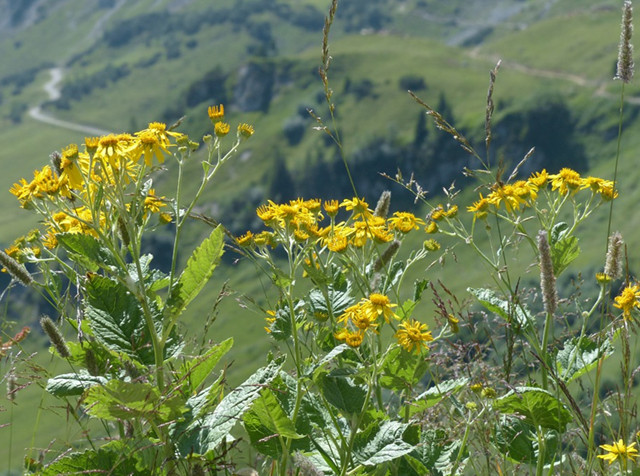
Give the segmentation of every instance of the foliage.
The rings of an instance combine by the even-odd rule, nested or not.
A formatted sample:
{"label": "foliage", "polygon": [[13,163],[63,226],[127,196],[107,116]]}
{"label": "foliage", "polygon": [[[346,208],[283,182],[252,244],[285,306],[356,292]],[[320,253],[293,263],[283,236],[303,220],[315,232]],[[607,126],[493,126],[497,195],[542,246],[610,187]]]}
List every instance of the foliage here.
{"label": "foliage", "polygon": [[[208,152],[195,196],[184,197],[184,171],[199,143],[157,121],[137,133],[88,138],[82,148],[72,144],[52,156],[52,162],[10,188],[22,207],[35,213],[42,224],[0,254],[0,260],[15,284],[35,287],[56,312],[60,326],[42,318],[54,358],[66,361],[70,370],[55,375],[33,365],[28,369],[46,377],[45,391],[57,399],[87,438],[39,461],[26,457],[27,472],[49,474],[116,471],[126,474],[198,474],[235,471],[244,444],[259,455],[249,463],[270,474],[284,475],[301,468],[310,474],[487,474],[526,471],[533,473],[607,471],[601,461],[616,462],[625,474],[636,458],[632,387],[635,363],[629,345],[640,307],[640,285],[622,271],[623,243],[618,233],[611,236],[604,267],[589,292],[560,297],[556,282],[578,266],[582,225],[602,205],[612,207],[618,196],[618,181],[583,175],[566,165],[554,173],[533,166],[533,149],[507,176],[505,163],[492,164],[493,89],[500,64],[491,72],[482,154],[452,122],[444,100],[436,110],[410,92],[429,117],[474,163],[462,171],[477,184],[475,202],[450,185],[439,201],[430,201],[418,180],[385,170],[386,178],[405,188],[427,212],[392,211],[391,193],[383,190],[374,210],[359,192],[361,173],[346,160],[330,80],[329,34],[338,5],[334,0],[325,23],[320,74],[328,116],[311,115],[343,161],[345,181],[354,193],[337,198],[272,199],[255,210],[261,228],[236,237],[195,208],[205,188],[254,132],[252,125],[240,124],[231,143],[223,105],[208,108],[213,131],[202,139]],[[225,252],[226,246],[251,262],[272,287],[263,301],[245,295],[245,304],[264,317],[266,336],[275,349],[242,384],[228,389],[225,370],[213,373],[234,343],[229,338],[198,347],[184,339],[180,326],[185,311],[205,288]],[[476,253],[477,262],[465,265],[484,268],[483,280],[460,297],[435,282],[434,267],[454,255],[455,246],[467,246]],[[153,268],[153,255],[143,252],[143,239],[168,226],[173,237],[169,270]],[[603,365],[620,348],[622,391],[601,401]],[[177,165],[176,192],[168,199],[155,193],[154,182],[167,156]],[[184,261],[184,226],[196,217],[213,228]],[[553,116],[562,125],[573,122],[560,101],[541,105],[542,117]],[[414,151],[443,141],[418,122]],[[295,185],[282,158],[271,196]],[[0,357],[10,360],[29,331],[25,329],[2,344]],[[373,81],[364,80],[344,87],[361,101],[375,93]],[[379,2],[369,2],[368,22],[381,29],[387,21]],[[262,98],[259,109],[267,109],[272,85],[255,86],[250,79],[243,87]],[[141,35],[134,20],[120,24],[121,46]],[[248,23],[255,38],[267,41],[272,35],[267,23]],[[272,62],[255,60],[249,67],[272,78]],[[438,317],[426,324],[425,301],[430,294]],[[539,283],[527,281],[524,266],[541,270]],[[87,430],[87,420],[101,422],[104,439]],[[303,140],[297,115],[288,139]],[[607,425],[613,445],[601,445],[601,426]],[[16,392],[15,368],[7,378],[10,396]],[[543,136],[556,146],[543,127],[524,139]],[[564,317],[573,311],[580,315],[577,324]],[[482,325],[489,337],[485,340],[474,334]],[[231,21],[240,22],[238,15],[248,4],[241,4]],[[191,88],[196,102],[212,93],[200,94]],[[355,165],[368,161],[355,153]],[[221,69],[209,73],[224,80]],[[361,28],[356,17],[348,28]]]}

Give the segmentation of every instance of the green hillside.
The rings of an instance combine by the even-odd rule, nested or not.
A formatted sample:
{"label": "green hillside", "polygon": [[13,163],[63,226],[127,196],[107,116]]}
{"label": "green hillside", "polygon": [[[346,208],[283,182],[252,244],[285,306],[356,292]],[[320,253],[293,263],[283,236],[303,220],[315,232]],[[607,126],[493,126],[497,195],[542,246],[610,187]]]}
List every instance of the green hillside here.
{"label": "green hillside", "polygon": [[[16,16],[15,22],[0,38],[0,159],[5,168],[0,180],[0,190],[8,190],[13,183],[47,162],[49,154],[72,142],[82,143],[85,134],[38,122],[29,115],[30,108],[41,104],[46,114],[71,122],[118,132],[143,129],[149,121],[173,122],[185,114],[181,129],[196,140],[211,130],[206,106],[224,102],[230,121],[252,123],[257,130],[241,156],[227,166],[207,193],[200,212],[216,218],[236,234],[256,226],[255,207],[280,193],[280,199],[320,194],[330,181],[334,199],[351,196],[336,151],[305,110],[310,109],[326,120],[329,116],[318,73],[323,19],[329,0],[161,1],[58,0],[29,2],[32,15]],[[376,173],[413,172],[435,196],[453,181],[464,184],[459,165],[477,166],[452,141],[427,124],[424,142],[417,146],[416,133],[423,110],[405,92],[410,87],[431,106],[444,106],[448,117],[482,152],[488,71],[502,58],[495,91],[494,159],[516,164],[533,145],[539,149],[531,162],[554,172],[567,161],[597,176],[611,177],[615,146],[619,85],[612,80],[619,33],[619,2],[574,0],[560,2],[504,0],[449,1],[423,0],[361,0],[340,4],[329,47],[333,60],[329,74],[347,158],[356,174],[360,193],[374,203],[381,188],[391,188],[396,206],[410,206],[413,197]],[[257,279],[254,267],[228,251],[210,286],[209,296],[216,296],[223,283],[229,281],[230,296],[223,300],[207,338],[217,341],[232,335],[237,339],[231,354],[230,384],[243,380],[263,359],[270,345],[264,336],[262,315],[237,304],[243,295],[262,301],[270,284]],[[81,440],[76,425],[67,431],[65,410],[48,408],[47,397],[34,385],[18,394],[17,405],[0,416],[0,435],[10,434],[2,425],[11,421],[11,444],[0,447],[0,461],[7,461],[11,450],[11,469],[16,469],[33,435],[36,447],[46,448],[54,437],[63,442]],[[633,233],[640,190],[634,186],[640,172],[634,163],[640,149],[638,134],[624,134],[619,176],[621,196],[616,203],[615,228],[622,231],[631,250],[636,246]],[[6,191],[0,200],[0,220],[10,225],[0,228],[0,241],[6,246],[34,225],[34,218]],[[465,282],[459,279],[467,250],[456,247],[457,265],[451,258],[443,269],[431,269],[430,279],[441,278],[452,290],[462,293],[466,286],[482,277],[483,269],[464,270]],[[22,313],[6,316],[18,325],[34,325],[34,336],[25,351],[39,351],[38,363],[49,366],[46,345],[35,324],[42,309],[21,294]],[[193,303],[185,326],[195,340],[212,308],[214,297]],[[591,267],[604,248],[604,233],[586,233],[579,265]],[[63,67],[62,96],[52,101],[43,90],[52,67]],[[193,248],[209,231],[204,224],[194,221],[186,241]],[[636,127],[640,105],[631,100],[626,105],[625,131]],[[194,160],[185,182],[194,184],[201,174],[200,160]],[[169,194],[173,181],[163,178],[158,188]],[[44,397],[42,417],[33,411]],[[640,88],[632,85],[627,90],[630,99]],[[602,225],[603,215],[589,224],[595,228]],[[630,268],[637,268],[637,257],[632,257]],[[162,234],[156,253],[161,256]],[[281,183],[293,184],[283,191]]]}

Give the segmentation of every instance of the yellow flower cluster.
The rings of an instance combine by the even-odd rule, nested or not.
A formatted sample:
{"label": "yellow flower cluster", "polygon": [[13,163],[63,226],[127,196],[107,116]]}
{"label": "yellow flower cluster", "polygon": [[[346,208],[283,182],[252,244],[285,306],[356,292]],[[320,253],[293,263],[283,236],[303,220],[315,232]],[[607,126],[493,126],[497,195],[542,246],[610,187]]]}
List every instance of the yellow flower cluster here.
{"label": "yellow flower cluster", "polygon": [[[63,148],[61,154],[56,153],[52,154],[52,164],[35,171],[33,180],[29,182],[23,179],[13,185],[10,191],[19,201],[23,208],[30,208],[36,201],[49,200],[60,204],[59,211],[51,213],[47,222],[49,230],[42,242],[46,246],[53,249],[57,244],[56,234],[63,232],[89,234],[97,237],[97,231],[105,226],[105,218],[103,212],[93,206],[97,197],[118,185],[123,187],[142,176],[146,168],[153,165],[154,159],[161,164],[170,147],[175,145],[172,141],[180,141],[187,137],[180,133],[169,131],[164,123],[152,122],[147,128],[132,134],[110,134],[96,138],[86,138],[82,152],[75,143]],[[144,213],[157,213],[165,204],[162,198],[156,196],[154,191],[150,190],[145,196],[143,206]]]}
{"label": "yellow flower cluster", "polygon": [[596,177],[581,177],[579,173],[569,168],[563,168],[556,174],[548,174],[546,170],[532,174],[527,180],[521,180],[511,183],[495,183],[490,194],[484,197],[480,193],[480,198],[466,209],[474,214],[476,218],[485,218],[492,205],[497,211],[503,204],[507,212],[516,212],[522,209],[533,206],[538,196],[539,191],[550,185],[552,191],[556,191],[561,195],[574,194],[581,190],[589,189],[595,195],[600,195],[601,199],[607,201],[615,199],[618,195],[614,188],[614,182]]}
{"label": "yellow flower cluster", "polygon": [[[256,210],[257,215],[265,225],[273,230],[254,234],[250,231],[237,238],[237,243],[242,246],[275,246],[279,243],[285,243],[292,239],[299,243],[319,243],[332,252],[344,252],[348,247],[361,248],[370,241],[385,243],[392,241],[395,236],[399,238],[423,225],[423,220],[408,212],[395,212],[392,217],[386,219],[375,215],[365,200],[356,197],[352,199],[346,199],[341,203],[335,200],[322,202],[318,199],[304,200],[299,198],[280,205],[270,201]],[[336,222],[335,218],[341,208],[352,213],[348,222]],[[331,223],[326,226],[319,225],[325,218],[324,212],[330,219]]]}
{"label": "yellow flower cluster", "polygon": [[[333,334],[337,340],[345,342],[351,347],[359,347],[362,343],[367,332],[377,333],[378,326],[382,324],[382,320],[389,325],[391,318],[400,319],[392,310],[398,305],[390,303],[388,296],[377,293],[371,293],[368,298],[363,298],[357,303],[347,308],[337,320],[343,327]],[[422,349],[428,349],[426,343],[433,340],[431,333],[427,330],[427,325],[412,319],[400,324],[398,329],[394,336],[402,347],[409,352],[420,353]]]}

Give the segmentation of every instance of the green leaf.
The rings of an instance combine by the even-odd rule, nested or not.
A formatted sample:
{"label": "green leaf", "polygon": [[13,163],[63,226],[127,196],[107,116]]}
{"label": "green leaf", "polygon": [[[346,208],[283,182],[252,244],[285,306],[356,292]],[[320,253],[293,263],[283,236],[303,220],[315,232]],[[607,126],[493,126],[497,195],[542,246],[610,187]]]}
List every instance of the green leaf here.
{"label": "green leaf", "polygon": [[558,277],[569,265],[573,261],[580,255],[580,249],[578,245],[578,238],[574,236],[567,236],[551,244],[551,254],[552,258],[554,275]]}
{"label": "green leaf", "polygon": [[555,430],[560,433],[564,432],[567,424],[573,421],[571,414],[557,397],[547,391],[540,388],[532,387],[517,387],[506,395],[493,401],[494,408],[504,414],[516,414],[521,416],[525,422],[535,427],[541,427]]}
{"label": "green leaf", "polygon": [[321,390],[323,395],[328,402],[340,410],[350,414],[361,413],[366,398],[367,390],[365,386],[355,384],[352,378],[347,374],[343,374],[339,372],[325,372],[319,372],[315,380]]}
{"label": "green leaf", "polygon": [[478,302],[488,310],[500,316],[508,322],[513,322],[513,319],[520,327],[524,328],[531,325],[532,321],[530,312],[523,303],[516,305],[501,298],[493,291],[489,289],[479,288],[466,288],[478,301]]}
{"label": "green leaf", "polygon": [[[419,443],[409,455],[430,471],[419,475],[428,474],[435,476],[447,476],[451,475],[460,451],[462,447],[462,442],[458,440],[450,441],[449,437],[445,431],[441,429],[428,429],[421,432]],[[465,464],[465,459],[468,455],[468,451],[464,450],[457,467],[457,474],[463,473]],[[419,467],[415,462],[411,468]]]}
{"label": "green leaf", "polygon": [[[503,415],[500,421],[496,426],[492,441],[501,453],[515,462],[527,464],[536,464],[539,458],[537,434],[535,428],[522,420],[514,417]],[[558,434],[554,431],[545,432],[544,438],[545,446],[544,456],[545,464],[551,464],[554,460],[558,450]]]}
{"label": "green leaf", "polygon": [[43,471],[37,474],[43,476],[48,476],[98,474],[119,474],[131,476],[145,476],[151,474],[163,474],[160,467],[144,465],[139,448],[129,448],[119,442],[112,442],[96,450],[88,450],[84,452],[68,454],[45,467]]}
{"label": "green leaf", "polygon": [[430,280],[425,279],[421,279],[423,280],[416,280],[414,286],[414,292],[413,301],[417,303],[421,300],[422,295],[424,291],[429,285]]}
{"label": "green leaf", "polygon": [[571,339],[565,342],[564,348],[559,351],[556,356],[556,367],[558,376],[566,383],[570,382],[580,377],[597,366],[598,362],[602,357],[606,358],[613,354],[614,348],[609,340],[604,340],[598,347],[598,343],[586,336]]}
{"label": "green leaf", "polygon": [[184,363],[181,367],[177,376],[178,380],[185,379],[187,383],[189,394],[194,393],[209,375],[220,360],[231,348],[233,344],[233,338],[229,338],[222,342],[212,347],[204,354]]}
{"label": "green leaf", "polygon": [[102,385],[107,383],[107,379],[101,376],[92,376],[87,371],[82,370],[77,373],[72,373],[62,374],[49,379],[46,387],[46,391],[57,397],[75,396],[80,395],[87,389],[96,385]]}
{"label": "green leaf", "polygon": [[102,268],[117,267],[117,262],[111,253],[107,248],[103,247],[99,240],[90,235],[78,233],[59,233],[56,237],[60,245],[67,250],[70,258],[75,262],[83,266],[88,270],[94,272]]}
{"label": "green leaf", "polygon": [[211,233],[209,237],[205,239],[189,258],[186,266],[179,279],[171,290],[167,305],[168,312],[171,320],[175,320],[183,311],[187,306],[199,293],[208,281],[219,262],[220,258],[224,251],[224,234],[223,229],[219,224]]}
{"label": "green leaf", "polygon": [[87,407],[87,413],[95,417],[107,420],[128,419],[137,419],[141,418],[153,421],[165,422],[178,418],[186,410],[180,396],[169,398],[162,397],[157,387],[150,384],[139,382],[125,382],[118,380],[110,380],[105,385],[92,387],[86,392],[85,403]]}
{"label": "green leaf", "polygon": [[[145,364],[151,364],[155,362],[151,341],[142,310],[137,299],[123,284],[102,276],[94,275],[86,283],[87,296],[85,306],[85,316],[88,320],[92,331],[97,340],[108,348],[117,352],[121,352]],[[177,335],[174,331],[166,343],[164,359],[169,358],[180,350],[181,344]],[[161,314],[154,302],[149,302],[150,311],[156,326],[156,332],[161,333]]]}
{"label": "green leaf", "polygon": [[[305,438],[305,435],[298,434],[294,424],[287,415],[272,391],[265,389],[260,398],[255,401],[250,411],[246,412],[243,418],[244,426],[249,436],[252,446],[260,452],[273,458],[279,458],[282,454],[282,446],[280,438],[286,438],[297,440]],[[300,448],[291,448],[292,451]],[[308,444],[306,446],[308,450]]]}
{"label": "green leaf", "polygon": [[375,423],[365,431],[356,435],[353,447],[353,458],[354,462],[367,466],[375,466],[395,459],[410,453],[415,446],[403,440],[403,435],[405,431],[409,426],[408,424],[392,421],[385,421],[381,424]]}
{"label": "green leaf", "polygon": [[346,290],[338,290],[328,287],[327,290],[328,303],[320,289],[314,289],[309,292],[308,301],[310,311],[314,316],[319,313],[328,317],[331,311],[334,316],[338,316],[344,312],[344,310],[353,304],[353,299],[350,288],[348,286]]}
{"label": "green leaf", "polygon": [[258,370],[242,384],[227,394],[213,412],[207,414],[200,418],[196,418],[185,422],[184,430],[180,429],[177,433],[178,449],[182,456],[186,457],[192,454],[203,455],[215,449],[229,434],[234,425],[239,421],[244,413],[250,409],[254,401],[260,397],[260,392],[274,380],[284,362],[284,358],[280,358],[271,362],[265,367]]}
{"label": "green leaf", "polygon": [[414,300],[406,300],[396,311],[397,316],[402,320],[406,320],[410,318],[417,304]]}
{"label": "green leaf", "polygon": [[434,406],[446,397],[458,392],[459,390],[468,385],[469,379],[465,377],[444,381],[430,388],[415,398],[415,400],[410,407],[410,411],[411,415],[421,411],[423,411]]}
{"label": "green leaf", "polygon": [[317,370],[321,368],[326,364],[332,361],[336,357],[340,355],[351,348],[346,344],[340,344],[334,348],[321,359],[309,367],[305,372],[305,376],[309,377],[313,375]]}
{"label": "green leaf", "polygon": [[410,390],[417,384],[427,371],[429,366],[428,362],[421,356],[412,352],[406,352],[400,347],[396,347],[389,351],[382,364],[382,374],[380,379],[380,383],[383,387],[400,392],[406,390]]}

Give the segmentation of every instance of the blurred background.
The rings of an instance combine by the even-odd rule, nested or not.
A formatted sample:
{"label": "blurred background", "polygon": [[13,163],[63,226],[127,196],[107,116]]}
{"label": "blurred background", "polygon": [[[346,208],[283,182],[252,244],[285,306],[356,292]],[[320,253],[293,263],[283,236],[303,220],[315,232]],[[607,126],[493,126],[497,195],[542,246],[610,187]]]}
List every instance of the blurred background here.
{"label": "blurred background", "polygon": [[[321,60],[322,29],[331,1],[325,0],[0,0],[0,246],[6,247],[37,224],[8,191],[11,185],[49,162],[49,153],[107,132],[136,132],[153,120],[171,124],[185,115],[179,130],[198,140],[212,130],[206,107],[222,103],[232,126],[239,122],[253,123],[256,132],[207,192],[198,212],[218,220],[236,235],[259,227],[254,208],[269,199],[279,202],[302,196],[341,199],[353,196],[337,146],[317,126],[309,111],[328,121],[329,112],[318,70]],[[331,32],[329,82],[335,96],[337,125],[359,194],[373,204],[382,190],[392,190],[392,211],[402,209],[424,214],[409,193],[380,174],[413,176],[436,202],[442,201],[442,188],[468,186],[460,169],[480,166],[447,135],[437,130],[406,90],[412,90],[453,124],[484,154],[484,124],[489,71],[502,59],[494,91],[495,110],[491,163],[504,162],[507,175],[533,146],[536,151],[522,169],[523,175],[545,168],[552,174],[564,167],[611,179],[616,148],[621,83],[614,81],[622,0],[341,0]],[[269,344],[264,335],[262,316],[246,309],[242,295],[261,300],[269,283],[229,250],[211,285],[210,300],[193,305],[184,328],[195,338],[225,281],[229,285],[208,338],[218,342],[229,335],[236,337],[229,383],[239,383],[262,361]],[[12,461],[0,471],[19,468],[26,446],[46,447],[79,439],[78,431],[65,426],[65,408],[50,408],[39,387],[47,381],[34,377],[12,405],[0,403],[0,461]],[[623,143],[614,229],[621,229],[630,249],[638,249],[638,174],[640,89],[632,83],[626,87]],[[24,349],[54,373],[37,321],[40,315],[51,310],[28,290],[14,288],[5,303],[4,337],[27,324],[34,329]],[[589,277],[600,268],[606,239],[603,213],[590,222],[578,264]],[[459,258],[449,269],[430,271],[454,290],[464,290],[461,268],[466,280],[482,278],[482,270],[464,268]],[[147,244],[160,268],[169,257],[170,227],[154,235]],[[184,257],[210,231],[198,222],[189,231]],[[173,164],[166,162],[167,172],[158,176],[156,189],[171,194]],[[187,183],[197,186],[204,151],[194,158]],[[638,260],[630,256],[631,273]],[[2,275],[2,288],[10,281]]]}

